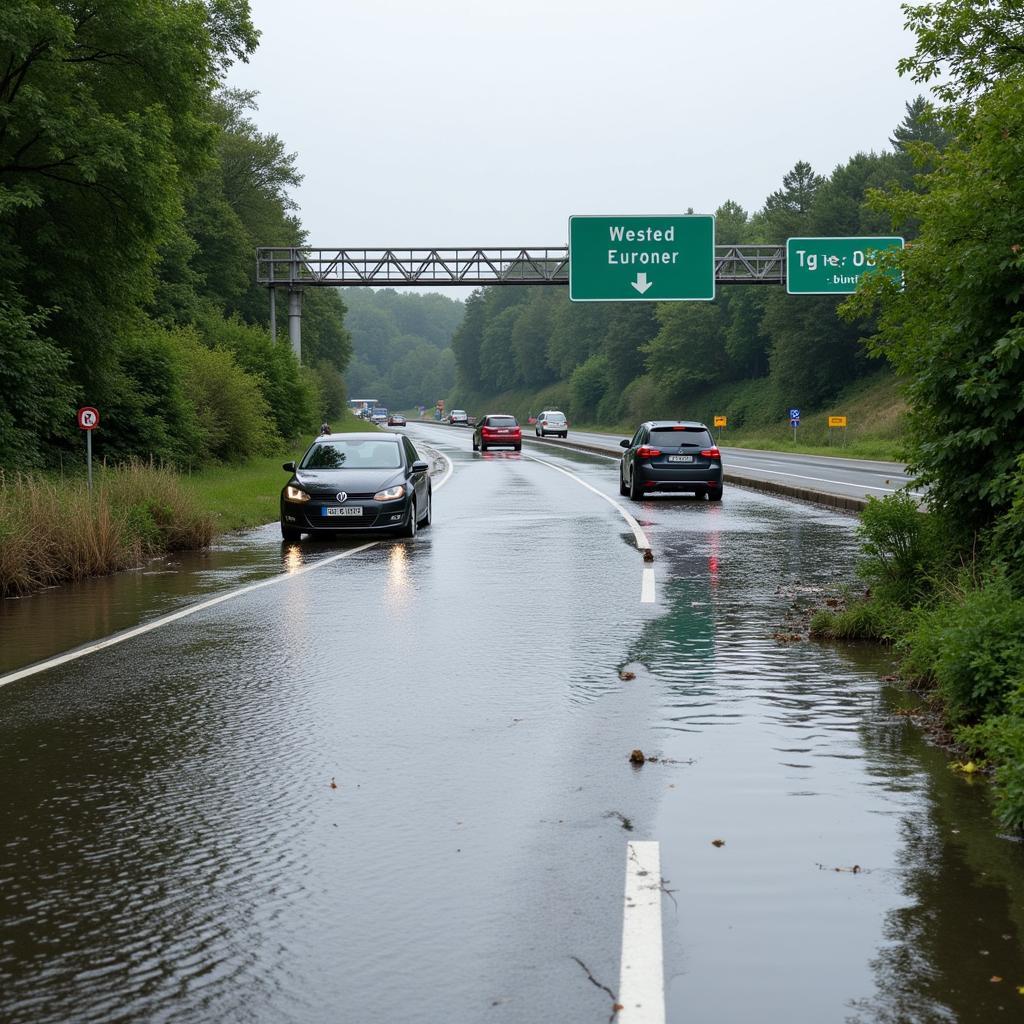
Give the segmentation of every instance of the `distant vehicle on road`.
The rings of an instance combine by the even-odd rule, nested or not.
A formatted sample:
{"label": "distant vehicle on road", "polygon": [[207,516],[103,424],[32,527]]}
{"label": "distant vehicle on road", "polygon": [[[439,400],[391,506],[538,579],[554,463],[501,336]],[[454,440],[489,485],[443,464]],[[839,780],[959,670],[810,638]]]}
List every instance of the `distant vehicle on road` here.
{"label": "distant vehicle on road", "polygon": [[280,496],[281,537],[288,542],[299,542],[303,533],[364,532],[393,532],[408,538],[415,537],[419,526],[429,526],[432,518],[432,493],[428,463],[420,458],[411,440],[406,435],[370,432],[329,434],[316,439],[299,462],[285,462],[282,467],[292,475]]}
{"label": "distant vehicle on road", "polygon": [[498,446],[510,446],[516,451],[520,451],[522,446],[522,439],[521,430],[515,417],[508,414],[488,414],[480,419],[474,429],[472,446],[474,451],[486,451],[490,448]]}
{"label": "distant vehicle on road", "polygon": [[383,424],[387,422],[389,414],[387,409],[382,407],[374,408],[370,418],[371,422]]}
{"label": "distant vehicle on road", "polygon": [[449,425],[468,425],[468,416],[465,410],[455,409],[450,412],[448,419]]}
{"label": "distant vehicle on road", "polygon": [[388,426],[407,426],[407,419],[401,414],[396,413],[389,416],[387,422]]}
{"label": "distant vehicle on road", "polygon": [[723,470],[720,452],[705,424],[694,421],[648,421],[640,425],[632,439],[619,441],[625,450],[620,463],[620,493],[638,501],[646,494],[657,491],[692,492],[698,497],[706,496],[711,501],[721,501],[723,493]]}
{"label": "distant vehicle on road", "polygon": [[540,412],[536,419],[535,432],[537,437],[543,437],[548,435],[559,436],[563,438],[567,438],[568,424],[565,414],[556,410]]}

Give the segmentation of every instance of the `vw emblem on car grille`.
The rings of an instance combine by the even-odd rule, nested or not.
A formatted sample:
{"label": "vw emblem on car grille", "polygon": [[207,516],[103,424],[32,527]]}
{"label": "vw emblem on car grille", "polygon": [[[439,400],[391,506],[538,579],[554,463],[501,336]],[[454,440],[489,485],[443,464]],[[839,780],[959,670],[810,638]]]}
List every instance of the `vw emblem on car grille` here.
{"label": "vw emblem on car grille", "polygon": [[343,503],[347,500],[348,496],[347,492],[338,492],[336,496],[339,503]]}

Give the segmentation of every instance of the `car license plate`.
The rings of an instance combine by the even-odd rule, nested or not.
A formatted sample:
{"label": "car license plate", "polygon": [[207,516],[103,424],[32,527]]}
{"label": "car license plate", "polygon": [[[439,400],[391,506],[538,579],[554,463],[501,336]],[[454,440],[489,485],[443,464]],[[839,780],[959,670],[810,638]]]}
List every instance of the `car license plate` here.
{"label": "car license plate", "polygon": [[334,507],[324,506],[322,511],[324,516],[330,517],[359,516],[363,516],[363,509],[361,506],[341,507]]}
{"label": "car license plate", "polygon": [[693,455],[674,455],[672,456],[668,456],[668,461],[676,463],[693,463]]}

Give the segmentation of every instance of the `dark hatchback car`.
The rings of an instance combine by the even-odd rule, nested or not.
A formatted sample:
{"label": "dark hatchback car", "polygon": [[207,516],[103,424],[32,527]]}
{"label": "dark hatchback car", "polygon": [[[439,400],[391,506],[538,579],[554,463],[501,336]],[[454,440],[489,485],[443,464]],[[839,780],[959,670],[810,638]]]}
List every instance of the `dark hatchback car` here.
{"label": "dark hatchback car", "polygon": [[432,515],[432,495],[428,462],[421,460],[409,437],[391,433],[327,434],[316,439],[298,464],[289,461],[282,466],[293,475],[280,494],[281,536],[288,542],[298,541],[303,533],[370,532],[393,532],[406,537],[415,537],[418,527],[430,525]]}
{"label": "dark hatchback car", "polygon": [[507,414],[488,414],[480,419],[474,429],[472,445],[474,451],[486,451],[490,448],[500,446],[510,446],[516,451],[520,451],[522,446],[522,438],[521,429],[515,417]]}
{"label": "dark hatchback car", "polygon": [[620,445],[626,449],[620,464],[620,493],[636,500],[653,491],[693,492],[700,498],[706,495],[710,501],[721,501],[723,493],[723,471],[720,452],[707,427],[702,423],[690,421],[651,421],[641,424],[631,440],[621,440]]}

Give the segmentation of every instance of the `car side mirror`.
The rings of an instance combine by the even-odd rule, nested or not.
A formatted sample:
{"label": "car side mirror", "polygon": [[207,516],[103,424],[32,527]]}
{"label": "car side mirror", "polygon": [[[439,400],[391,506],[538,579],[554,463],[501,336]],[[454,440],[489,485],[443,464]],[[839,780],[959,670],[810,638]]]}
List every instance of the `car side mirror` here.
{"label": "car side mirror", "polygon": [[628,449],[630,446],[630,440],[621,440],[619,443],[620,447]]}
{"label": "car side mirror", "polygon": [[295,461],[283,462],[282,469],[289,472],[294,473],[297,471],[297,467]]}
{"label": "car side mirror", "polygon": [[429,463],[422,460],[413,461],[411,468],[414,473],[429,471]]}

